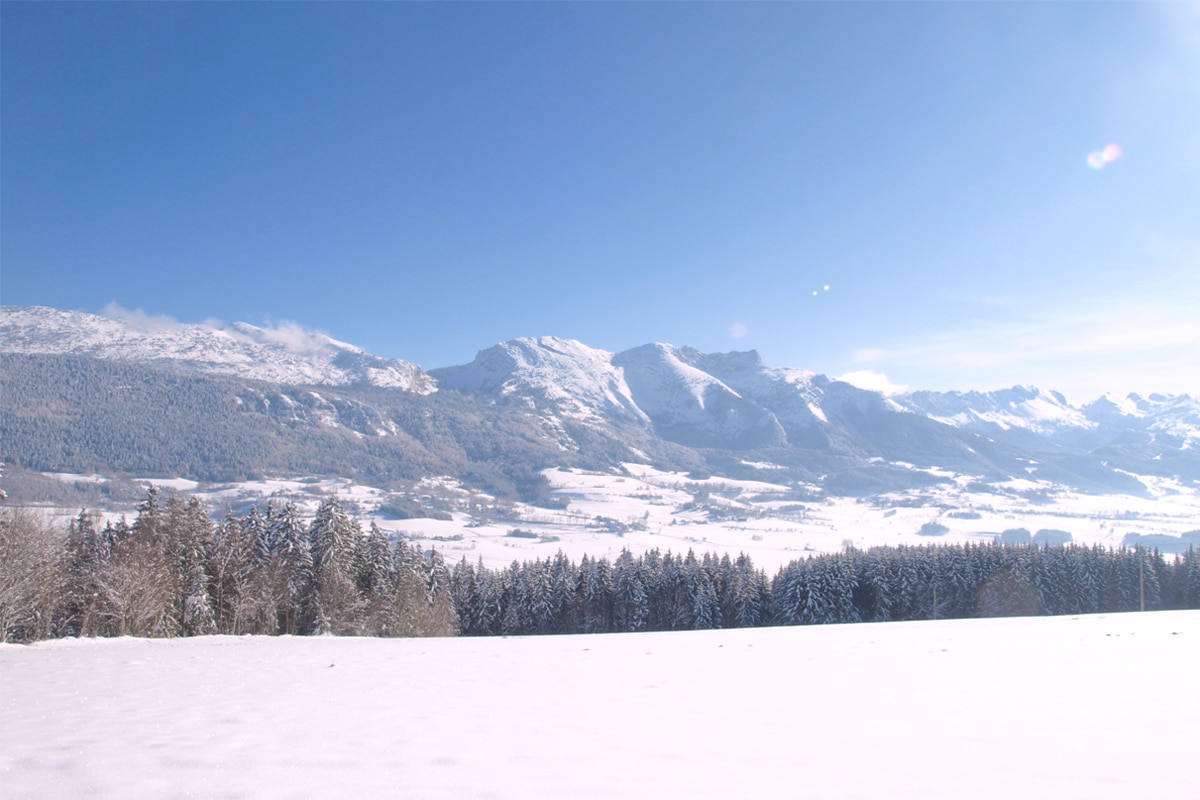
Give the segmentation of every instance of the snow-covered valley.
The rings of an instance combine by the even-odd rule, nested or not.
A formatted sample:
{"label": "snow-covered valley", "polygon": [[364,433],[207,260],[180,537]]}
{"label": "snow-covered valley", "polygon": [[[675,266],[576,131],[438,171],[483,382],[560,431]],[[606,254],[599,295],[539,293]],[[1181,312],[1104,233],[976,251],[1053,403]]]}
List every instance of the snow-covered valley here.
{"label": "snow-covered valley", "polygon": [[[794,559],[856,547],[990,542],[1054,544],[1069,542],[1115,548],[1143,543],[1169,555],[1200,546],[1200,490],[1174,481],[1144,477],[1145,495],[1086,494],[1046,482],[1016,480],[990,486],[967,477],[929,487],[862,498],[834,497],[816,486],[772,481],[771,464],[759,464],[763,479],[756,481],[664,471],[644,464],[627,463],[607,473],[565,468],[545,470],[555,509],[500,501],[448,477],[422,479],[402,491],[385,490],[345,480],[309,478],[209,485],[187,480],[143,482],[185,491],[202,500],[218,520],[227,512],[291,500],[307,516],[332,493],[366,526],[371,521],[391,536],[439,550],[451,563],[463,558],[492,567],[552,556],[560,550],[576,561],[584,555],[614,558],[625,548],[637,555],[647,551],[745,553],[770,574]],[[75,485],[104,480],[99,476],[57,475],[56,479]],[[429,516],[396,519],[398,505]],[[47,509],[64,523],[78,508]],[[111,509],[104,516],[113,520],[121,513]]]}
{"label": "snow-covered valley", "polygon": [[711,798],[779,796],[813,798],[1077,798],[1182,797],[1190,793],[1195,721],[1200,715],[1194,668],[1200,660],[1200,611],[1043,618],[1018,618],[559,637],[417,639],[214,637],[168,640],[66,640],[0,647],[0,783],[10,798],[273,798],[378,796],[416,798]]}

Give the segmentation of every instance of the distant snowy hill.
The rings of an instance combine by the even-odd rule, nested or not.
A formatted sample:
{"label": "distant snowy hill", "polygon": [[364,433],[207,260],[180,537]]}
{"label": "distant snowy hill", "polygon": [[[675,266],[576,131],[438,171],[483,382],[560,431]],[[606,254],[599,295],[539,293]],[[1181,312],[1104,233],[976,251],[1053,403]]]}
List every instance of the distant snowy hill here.
{"label": "distant snowy hill", "polygon": [[1161,437],[1179,446],[1190,447],[1190,442],[1200,441],[1200,402],[1186,395],[1153,394],[1146,398],[1133,393],[1123,398],[1107,395],[1081,407],[1073,406],[1059,393],[1030,386],[1017,386],[1007,389],[990,392],[944,392],[916,391],[893,398],[901,407],[948,425],[989,433],[1024,429],[1039,434],[1091,438],[1097,442],[1128,437],[1123,435],[1133,432],[1143,432],[1154,438]]}
{"label": "distant snowy hill", "polygon": [[1023,428],[1039,433],[1052,433],[1064,428],[1091,428],[1096,426],[1082,410],[1071,406],[1060,393],[1043,391],[1035,387],[1016,386],[1008,389],[991,392],[944,392],[916,391],[898,397],[897,402],[907,409],[952,426],[984,431],[1009,430],[1015,428]]}
{"label": "distant snowy hill", "polygon": [[1187,395],[1172,395],[1152,394],[1145,398],[1134,393],[1122,398],[1107,395],[1085,406],[1082,410],[1089,420],[1098,427],[1129,432],[1141,432],[1152,442],[1160,441],[1188,449],[1200,445],[1200,401]]}
{"label": "distant snowy hill", "polygon": [[186,324],[134,318],[123,319],[49,308],[4,306],[0,312],[0,351],[33,355],[73,355],[241,377],[283,384],[306,385],[340,385],[363,384],[400,389],[424,394],[435,390],[435,384],[418,367],[405,361],[375,357],[352,345],[291,325],[267,329],[239,322],[218,327],[204,324]]}

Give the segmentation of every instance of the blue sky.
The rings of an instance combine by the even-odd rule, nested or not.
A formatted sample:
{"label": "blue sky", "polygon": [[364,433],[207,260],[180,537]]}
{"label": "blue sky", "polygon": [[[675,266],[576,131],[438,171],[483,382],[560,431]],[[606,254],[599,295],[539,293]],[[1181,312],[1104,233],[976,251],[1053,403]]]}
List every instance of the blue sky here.
{"label": "blue sky", "polygon": [[1108,391],[1200,392],[1200,12],[1196,4],[1052,3],[583,3],[458,4],[392,3],[3,3],[0,82],[0,296],[4,303],[99,311],[118,307],[184,321],[296,322],[381,354],[433,367],[467,362],[478,349],[518,336],[557,335],[615,351],[657,340],[714,351],[758,349],[766,362],[920,388],[988,390],[1024,382],[1061,390],[1078,402]]}

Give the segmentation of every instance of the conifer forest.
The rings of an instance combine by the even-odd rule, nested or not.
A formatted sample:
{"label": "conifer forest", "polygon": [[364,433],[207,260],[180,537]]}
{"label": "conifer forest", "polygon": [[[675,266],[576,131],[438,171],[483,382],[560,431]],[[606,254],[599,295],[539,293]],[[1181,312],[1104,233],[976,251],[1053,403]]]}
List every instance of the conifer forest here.
{"label": "conifer forest", "polygon": [[497,569],[463,559],[449,565],[440,553],[390,538],[372,524],[367,530],[330,496],[311,519],[302,519],[293,504],[271,504],[215,523],[199,500],[151,488],[133,520],[100,525],[84,510],[62,531],[30,511],[0,509],[0,641],[23,642],[59,637],[242,635],[474,636],[652,631],[1026,615],[1062,615],[1166,609],[1200,609],[1200,556],[1194,549],[1168,560],[1156,550],[1058,545],[940,545],[854,549],[792,561],[771,578],[746,556],[623,550],[616,559],[583,557],[577,564],[563,554]]}

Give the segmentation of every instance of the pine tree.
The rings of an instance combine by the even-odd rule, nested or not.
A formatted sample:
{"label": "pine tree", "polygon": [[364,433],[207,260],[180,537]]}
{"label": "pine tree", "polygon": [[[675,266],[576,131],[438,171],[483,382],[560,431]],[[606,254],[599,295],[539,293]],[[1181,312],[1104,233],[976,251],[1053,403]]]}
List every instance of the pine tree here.
{"label": "pine tree", "polygon": [[457,616],[453,606],[450,572],[441,554],[435,550],[431,550],[425,561],[426,585],[426,616],[421,635],[432,636],[452,636],[458,633]]}
{"label": "pine tree", "polygon": [[392,594],[392,604],[390,629],[398,636],[422,636],[427,593],[426,582],[421,552],[402,541],[396,541],[393,557],[395,582]]}
{"label": "pine tree", "polygon": [[361,602],[354,578],[355,551],[364,538],[357,521],[351,521],[334,495],[320,505],[307,533],[312,555],[312,589],[309,630],[315,634],[333,633],[345,635],[359,632],[365,604]]}
{"label": "pine tree", "polygon": [[578,581],[578,572],[576,567],[560,549],[549,566],[552,604],[552,612],[551,633],[572,633],[578,631],[578,619],[576,615],[576,589]]}
{"label": "pine tree", "polygon": [[764,573],[754,569],[751,559],[744,554],[739,554],[731,579],[728,622],[729,627],[753,627],[764,624],[769,606],[769,587]]}
{"label": "pine tree", "polygon": [[1181,608],[1190,609],[1200,609],[1200,553],[1190,546],[1180,566],[1181,576],[1178,582],[1179,586],[1179,602]]}
{"label": "pine tree", "polygon": [[181,632],[185,635],[201,635],[216,633],[216,622],[209,594],[210,579],[207,562],[208,550],[212,546],[213,526],[210,517],[199,501],[193,497],[187,502],[179,527],[173,538],[177,542],[178,584],[180,588],[180,606]]}
{"label": "pine tree", "polygon": [[471,631],[478,635],[494,635],[499,633],[503,614],[503,589],[502,582],[496,571],[485,568],[481,559],[475,570],[476,584],[474,596],[469,612]]}
{"label": "pine tree", "polygon": [[585,555],[580,564],[580,631],[584,633],[601,633],[613,630],[613,579],[611,567],[606,559],[589,559]]}
{"label": "pine tree", "polygon": [[106,615],[107,594],[104,579],[111,551],[106,542],[96,532],[93,519],[85,510],[81,510],[78,516],[69,523],[67,544],[70,585],[68,596],[68,630],[76,636],[90,636],[103,635],[103,619]]}
{"label": "pine tree", "polygon": [[138,512],[132,527],[132,533],[142,542],[154,543],[161,539],[161,532],[160,528],[163,516],[163,510],[159,493],[157,486],[151,485],[148,490],[146,498],[138,507]]}
{"label": "pine tree", "polygon": [[273,549],[272,578],[275,584],[273,594],[277,601],[278,632],[285,634],[308,633],[312,626],[313,604],[313,561],[307,535],[299,520],[295,505],[289,502],[281,507],[270,507],[268,513],[269,540]]}
{"label": "pine tree", "polygon": [[475,570],[464,555],[451,571],[451,586],[460,634],[466,636],[480,635],[474,624],[474,619],[476,612],[475,606],[478,602],[478,586]]}
{"label": "pine tree", "polygon": [[372,521],[367,535],[359,538],[355,561],[355,582],[361,594],[389,599],[394,587],[394,560],[391,545],[385,533]]}
{"label": "pine tree", "polygon": [[253,580],[256,573],[254,555],[255,542],[251,538],[247,526],[230,511],[222,524],[215,529],[208,556],[208,562],[212,572],[211,599],[218,632],[238,635],[248,632],[255,596]]}
{"label": "pine tree", "polygon": [[361,529],[357,529],[357,521],[352,522],[334,494],[320,505],[308,531],[311,547],[314,571],[318,573],[326,569],[335,569],[345,575],[350,575],[352,571],[354,553],[358,540],[362,538]]}
{"label": "pine tree", "polygon": [[613,619],[615,631],[631,632],[645,629],[648,613],[647,590],[641,563],[635,559],[627,549],[623,549],[614,565]]}

